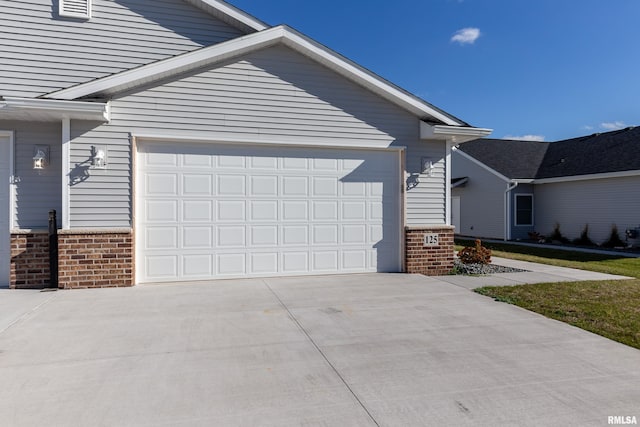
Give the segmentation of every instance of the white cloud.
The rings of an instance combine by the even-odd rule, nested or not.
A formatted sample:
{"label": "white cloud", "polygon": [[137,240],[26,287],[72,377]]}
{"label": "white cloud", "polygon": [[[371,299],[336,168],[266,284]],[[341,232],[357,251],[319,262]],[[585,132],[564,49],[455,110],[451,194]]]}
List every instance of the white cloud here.
{"label": "white cloud", "polygon": [[472,44],[480,37],[481,33],[479,29],[470,27],[468,28],[464,28],[456,32],[452,37],[450,42],[456,42],[462,45],[468,44]]}
{"label": "white cloud", "polygon": [[594,127],[589,125],[586,125],[582,127],[583,130],[590,131],[594,129]]}
{"label": "white cloud", "polygon": [[600,127],[606,130],[616,130],[621,129],[626,127],[625,123],[621,121],[617,121],[613,122],[604,122],[600,124]]}
{"label": "white cloud", "polygon": [[504,136],[503,140],[504,139],[516,140],[529,141],[543,142],[545,140],[545,136],[541,135],[536,135],[528,134],[526,135],[518,136],[508,135]]}

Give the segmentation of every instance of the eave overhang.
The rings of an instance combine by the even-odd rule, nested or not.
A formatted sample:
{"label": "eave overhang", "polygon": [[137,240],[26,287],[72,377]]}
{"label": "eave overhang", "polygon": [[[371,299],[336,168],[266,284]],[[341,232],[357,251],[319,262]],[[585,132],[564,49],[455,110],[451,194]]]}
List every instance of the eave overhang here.
{"label": "eave overhang", "polygon": [[262,31],[270,26],[249,14],[223,1],[217,0],[185,0],[188,2],[227,23],[242,29],[247,32]]}
{"label": "eave overhang", "polygon": [[494,131],[491,129],[470,127],[466,126],[456,126],[432,124],[422,121],[420,131],[421,139],[449,140],[455,144],[459,144],[484,137],[489,135]]}
{"label": "eave overhang", "polygon": [[58,121],[65,118],[77,120],[83,120],[105,122],[110,121],[110,112],[109,103],[76,101],[50,99],[30,98],[8,97],[0,97],[0,120]]}

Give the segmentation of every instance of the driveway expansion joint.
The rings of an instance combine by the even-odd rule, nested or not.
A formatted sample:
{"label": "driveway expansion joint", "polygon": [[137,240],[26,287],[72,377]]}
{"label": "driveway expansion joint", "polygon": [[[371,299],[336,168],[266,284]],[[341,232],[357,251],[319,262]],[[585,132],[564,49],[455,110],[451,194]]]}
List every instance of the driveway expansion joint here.
{"label": "driveway expansion joint", "polygon": [[287,312],[289,317],[306,337],[308,340],[314,347],[337,376],[367,415],[376,426],[380,427],[379,422],[374,418],[372,414],[338,370],[318,345],[313,339],[308,332],[297,319],[294,314],[286,305],[275,291],[269,285],[266,280],[262,280],[263,283],[276,299],[283,309]]}

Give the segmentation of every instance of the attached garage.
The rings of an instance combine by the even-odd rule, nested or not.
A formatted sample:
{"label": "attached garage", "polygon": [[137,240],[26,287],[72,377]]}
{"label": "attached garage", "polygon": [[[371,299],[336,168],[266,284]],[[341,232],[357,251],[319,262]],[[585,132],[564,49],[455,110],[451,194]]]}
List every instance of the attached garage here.
{"label": "attached garage", "polygon": [[366,272],[397,272],[402,270],[402,237],[401,150],[344,149],[209,143],[205,144],[139,141],[137,150],[136,211],[137,283],[225,278]]}

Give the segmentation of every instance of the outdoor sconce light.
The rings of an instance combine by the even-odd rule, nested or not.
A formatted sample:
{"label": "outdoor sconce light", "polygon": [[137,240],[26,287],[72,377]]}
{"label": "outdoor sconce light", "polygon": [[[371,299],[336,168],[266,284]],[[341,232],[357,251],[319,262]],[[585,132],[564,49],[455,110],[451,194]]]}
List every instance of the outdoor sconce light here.
{"label": "outdoor sconce light", "polygon": [[424,174],[430,177],[431,177],[434,169],[434,167],[432,159],[430,158],[423,157],[421,160],[421,164],[422,174]]}
{"label": "outdoor sconce light", "polygon": [[33,166],[33,170],[41,170],[48,166],[49,162],[49,147],[45,145],[38,145],[34,147]]}
{"label": "outdoor sconce light", "polygon": [[101,147],[91,146],[91,169],[105,169],[107,162],[107,152],[105,147]]}

